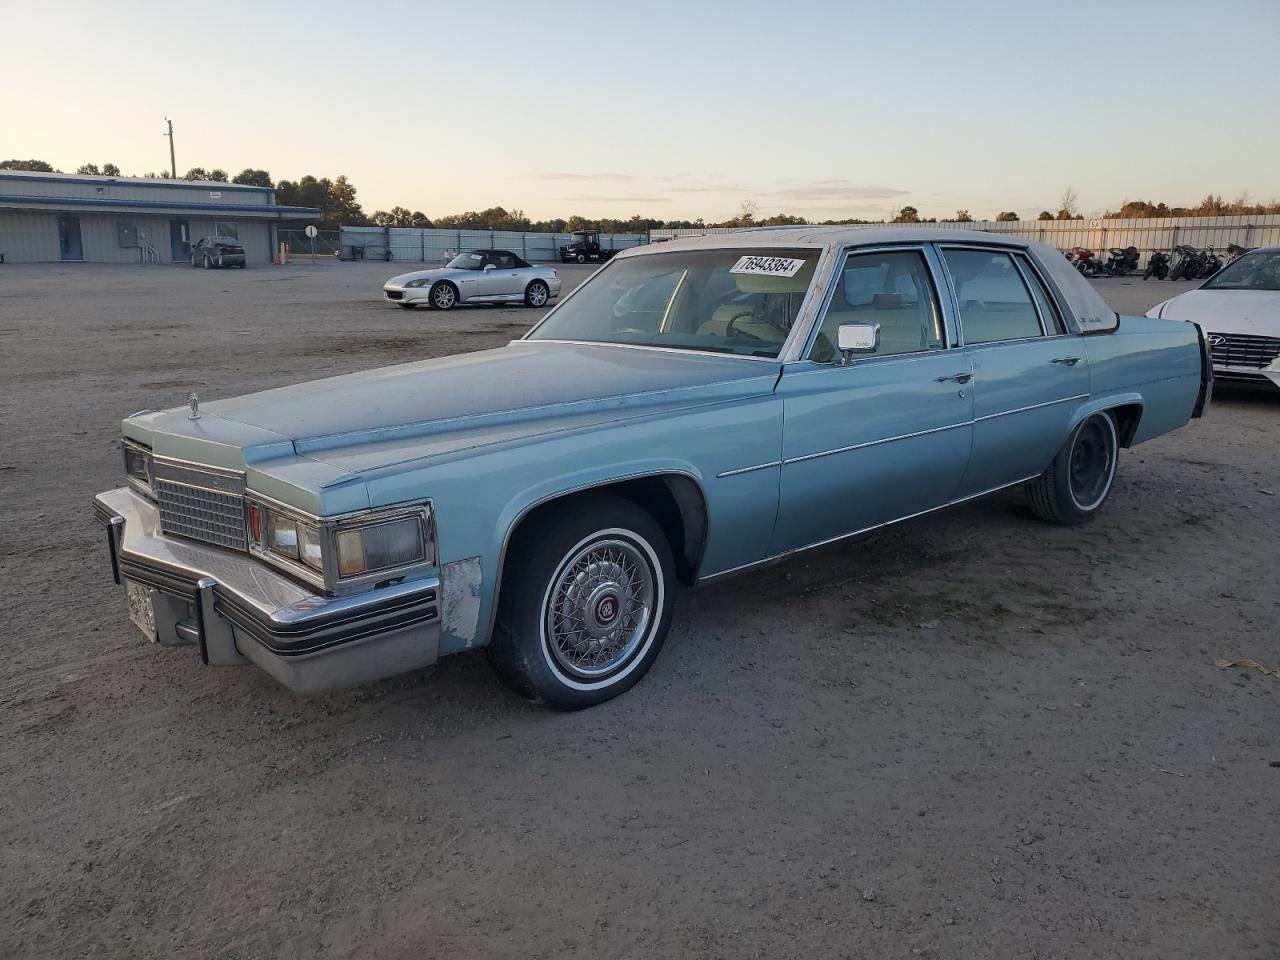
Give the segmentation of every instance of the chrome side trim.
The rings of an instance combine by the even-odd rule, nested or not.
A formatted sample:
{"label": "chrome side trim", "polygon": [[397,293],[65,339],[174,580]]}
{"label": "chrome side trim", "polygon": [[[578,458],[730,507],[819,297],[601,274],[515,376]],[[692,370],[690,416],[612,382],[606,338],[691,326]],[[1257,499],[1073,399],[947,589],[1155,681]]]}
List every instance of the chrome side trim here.
{"label": "chrome side trim", "polygon": [[974,423],[980,422],[1014,414],[1063,403],[1090,399],[1088,394],[1062,398],[1008,410],[975,418]]}
{"label": "chrome side trim", "polygon": [[783,462],[779,460],[761,464],[729,470],[716,474],[716,478],[724,478],[738,475],[769,468],[781,466]]}
{"label": "chrome side trim", "polygon": [[[986,415],[970,420],[950,425],[869,441],[787,459],[782,462],[787,465],[883,444],[974,425],[980,422],[1063,403],[1089,399],[1089,395],[1075,395]],[[761,468],[753,467],[740,471],[731,471],[730,473]],[[766,464],[761,467],[771,466],[773,464]],[[719,474],[716,476],[724,476],[729,474]]]}
{"label": "chrome side trim", "polygon": [[875,531],[993,494],[1002,490],[1017,486],[1035,480],[1039,473],[1010,483],[1002,484],[980,492],[950,501],[945,504],[803,546],[792,548],[778,554],[699,578],[696,585],[701,586],[712,581],[738,573],[780,562],[795,554]]}
{"label": "chrome side trim", "polygon": [[873,440],[820,452],[786,459],[784,463],[788,465],[878,445],[950,430],[963,427],[972,426],[975,421],[969,420],[958,423],[896,436]]}

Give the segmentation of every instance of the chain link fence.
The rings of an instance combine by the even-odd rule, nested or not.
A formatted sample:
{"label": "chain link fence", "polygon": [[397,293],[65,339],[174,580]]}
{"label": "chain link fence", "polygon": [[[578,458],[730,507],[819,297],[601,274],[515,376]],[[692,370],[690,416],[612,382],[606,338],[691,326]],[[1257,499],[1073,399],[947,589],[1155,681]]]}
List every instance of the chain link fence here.
{"label": "chain link fence", "polygon": [[319,230],[315,239],[307,237],[304,229],[277,229],[277,242],[288,244],[291,257],[310,256],[314,249],[315,256],[333,257],[339,255],[340,247],[340,230]]}

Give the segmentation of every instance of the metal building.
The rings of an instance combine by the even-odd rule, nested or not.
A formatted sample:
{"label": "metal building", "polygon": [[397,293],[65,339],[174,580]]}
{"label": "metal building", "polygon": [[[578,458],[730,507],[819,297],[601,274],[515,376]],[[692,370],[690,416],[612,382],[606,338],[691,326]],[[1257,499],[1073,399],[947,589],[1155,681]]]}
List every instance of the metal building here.
{"label": "metal building", "polygon": [[53,174],[0,170],[0,255],[8,262],[189,263],[191,244],[205,236],[232,236],[243,244],[249,264],[270,264],[276,245],[275,229],[278,222],[318,219],[318,209],[277,206],[274,189],[215,182]]}

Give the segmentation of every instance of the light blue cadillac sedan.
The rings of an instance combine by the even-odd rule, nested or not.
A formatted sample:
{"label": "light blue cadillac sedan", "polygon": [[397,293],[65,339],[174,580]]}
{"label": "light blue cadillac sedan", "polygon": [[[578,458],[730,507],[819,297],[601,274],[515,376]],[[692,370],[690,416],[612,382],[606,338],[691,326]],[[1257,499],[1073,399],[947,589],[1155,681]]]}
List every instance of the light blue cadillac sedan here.
{"label": "light blue cadillac sedan", "polygon": [[428,665],[443,655],[484,646],[499,674],[518,692],[562,709],[590,706],[626,691],[650,669],[668,633],[677,591],[1007,488],[1023,487],[1032,512],[1052,523],[1078,524],[1097,515],[1111,492],[1120,450],[1174,430],[1205,413],[1213,374],[1201,329],[1194,323],[1115,315],[1055,250],[1018,240],[974,232],[836,227],[746,231],[623,251],[565,299],[524,337],[500,349],[404,364],[223,400],[131,416],[122,422],[126,486],[96,496],[95,505],[132,621],[160,645],[192,645],[206,664],[253,663],[296,691],[312,692],[361,683]]}

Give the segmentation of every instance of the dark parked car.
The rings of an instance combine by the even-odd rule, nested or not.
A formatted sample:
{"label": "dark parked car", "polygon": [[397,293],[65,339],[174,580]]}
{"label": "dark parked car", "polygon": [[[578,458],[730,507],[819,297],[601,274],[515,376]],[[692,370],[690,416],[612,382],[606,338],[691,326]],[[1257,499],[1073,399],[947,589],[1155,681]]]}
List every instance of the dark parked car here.
{"label": "dark parked car", "polygon": [[245,268],[247,264],[244,248],[236,238],[222,236],[203,237],[191,247],[191,265],[195,267],[200,266],[206,269],[214,267],[236,267]]}

